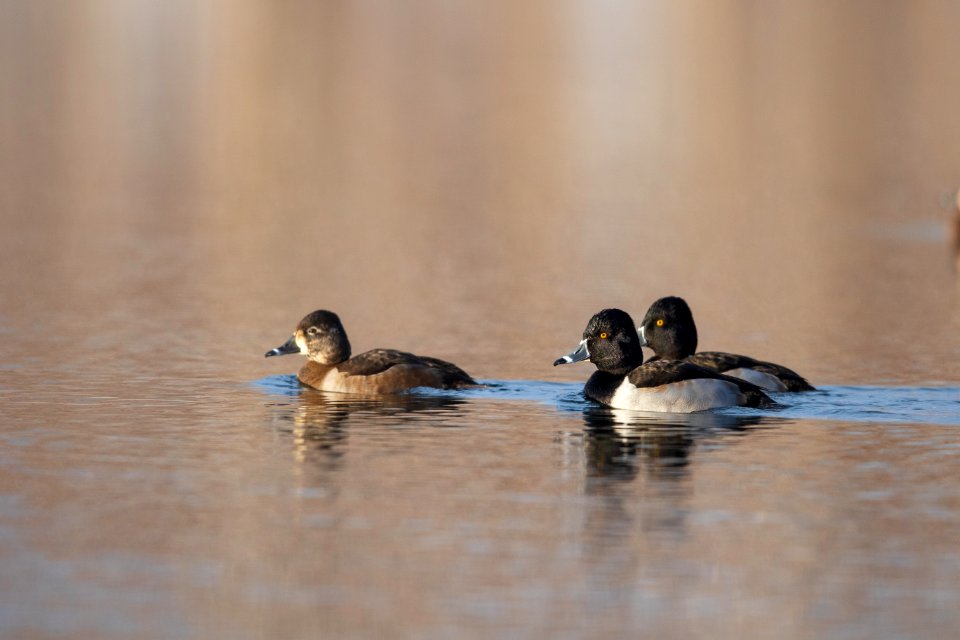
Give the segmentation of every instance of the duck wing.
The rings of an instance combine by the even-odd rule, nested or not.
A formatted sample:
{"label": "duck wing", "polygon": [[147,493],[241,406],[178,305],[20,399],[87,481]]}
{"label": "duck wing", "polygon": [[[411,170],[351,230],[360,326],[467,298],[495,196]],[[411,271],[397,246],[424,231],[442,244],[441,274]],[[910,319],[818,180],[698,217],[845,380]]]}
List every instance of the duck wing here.
{"label": "duck wing", "polygon": [[411,365],[435,371],[443,382],[443,386],[475,385],[476,383],[470,375],[452,363],[436,358],[425,356],[419,356],[411,353],[390,349],[374,349],[355,356],[344,362],[337,365],[337,370],[349,376],[370,376],[382,373],[395,366],[402,365]]}
{"label": "duck wing", "polygon": [[337,370],[350,376],[369,376],[381,373],[397,365],[406,364],[410,365],[423,364],[423,360],[416,355],[406,352],[389,349],[374,349],[355,356],[337,365]]}
{"label": "duck wing", "polygon": [[724,375],[714,370],[703,367],[686,360],[666,360],[660,359],[645,363],[633,370],[628,376],[631,383],[638,387],[655,387],[672,383],[695,379],[719,379],[736,385],[744,395],[747,401],[745,406],[760,407],[776,405],[763,391],[760,387],[744,380]]}
{"label": "duck wing", "polygon": [[741,355],[722,352],[700,352],[689,356],[687,360],[697,365],[723,373],[738,368],[750,368],[778,378],[786,387],[787,391],[809,391],[816,390],[804,378],[789,368],[773,363],[757,360],[753,358]]}

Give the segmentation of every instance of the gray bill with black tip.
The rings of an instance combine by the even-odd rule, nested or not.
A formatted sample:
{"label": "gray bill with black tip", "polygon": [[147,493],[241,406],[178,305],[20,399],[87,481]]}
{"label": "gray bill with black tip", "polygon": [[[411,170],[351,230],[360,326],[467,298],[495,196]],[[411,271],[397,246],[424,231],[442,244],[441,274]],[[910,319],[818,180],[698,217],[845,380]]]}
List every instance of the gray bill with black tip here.
{"label": "gray bill with black tip", "polygon": [[300,353],[300,347],[296,341],[295,336],[291,336],[291,338],[282,345],[266,352],[265,357],[283,355],[296,353]]}
{"label": "gray bill with black tip", "polygon": [[559,358],[554,362],[554,366],[582,361],[588,359],[590,355],[587,345],[586,339],[581,341],[576,349],[570,353]]}

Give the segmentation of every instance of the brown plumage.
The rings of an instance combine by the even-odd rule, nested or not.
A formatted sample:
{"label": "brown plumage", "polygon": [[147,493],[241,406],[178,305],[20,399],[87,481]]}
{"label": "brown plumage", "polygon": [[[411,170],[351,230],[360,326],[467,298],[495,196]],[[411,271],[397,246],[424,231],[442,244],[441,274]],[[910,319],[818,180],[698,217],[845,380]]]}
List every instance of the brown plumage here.
{"label": "brown plumage", "polygon": [[294,353],[305,353],[309,359],[300,370],[297,377],[303,385],[324,391],[372,395],[398,393],[417,387],[430,387],[446,389],[460,388],[477,384],[472,377],[455,365],[440,359],[389,349],[374,349],[352,357],[350,345],[339,318],[333,312],[318,310],[305,317],[299,324],[292,337],[283,345],[267,352],[266,357]]}

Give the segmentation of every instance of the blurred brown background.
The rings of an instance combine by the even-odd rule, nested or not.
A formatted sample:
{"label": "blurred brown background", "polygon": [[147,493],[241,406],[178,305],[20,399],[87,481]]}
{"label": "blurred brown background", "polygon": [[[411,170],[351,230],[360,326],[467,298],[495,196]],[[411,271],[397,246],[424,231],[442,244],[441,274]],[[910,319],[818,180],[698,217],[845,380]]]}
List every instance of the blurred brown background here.
{"label": "blurred brown background", "polygon": [[[958,379],[958,367],[933,356],[955,355],[958,314],[943,200],[960,182],[957,2],[827,2],[141,2],[117,1],[1,3],[0,10],[0,213],[4,227],[0,295],[7,323],[18,329],[67,312],[78,315],[53,331],[120,331],[113,349],[132,342],[122,326],[154,320],[172,334],[230,324],[221,352],[255,364],[240,377],[285,370],[284,364],[255,361],[307,311],[322,306],[341,313],[357,348],[393,346],[445,355],[484,377],[579,378],[582,371],[552,370],[552,357],[575,342],[591,312],[618,305],[637,315],[664,293],[687,296],[701,324],[701,347],[742,351],[785,362],[821,382]],[[919,362],[895,353],[912,344]]]}

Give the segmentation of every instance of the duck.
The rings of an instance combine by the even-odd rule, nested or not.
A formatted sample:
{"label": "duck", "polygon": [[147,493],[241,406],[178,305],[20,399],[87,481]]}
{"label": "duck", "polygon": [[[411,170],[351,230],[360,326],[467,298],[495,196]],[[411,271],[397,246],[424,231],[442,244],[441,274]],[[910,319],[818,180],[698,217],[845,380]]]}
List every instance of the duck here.
{"label": "duck", "polygon": [[759,360],[746,356],[722,352],[696,352],[698,339],[696,326],[689,306],[684,299],[674,296],[668,296],[656,300],[647,311],[638,330],[642,346],[652,349],[656,355],[650,359],[684,360],[705,368],[730,376],[746,380],[770,392],[798,392],[816,390],[805,379],[794,371],[781,365]]}
{"label": "duck", "polygon": [[296,376],[302,385],[321,391],[371,395],[397,394],[419,387],[456,389],[478,385],[476,381],[462,369],[447,361],[397,350],[377,348],[351,357],[351,346],[340,318],[333,312],[320,309],[309,314],[300,321],[291,337],[282,345],[266,352],[265,357],[299,353],[307,356],[307,360]]}
{"label": "duck", "polygon": [[744,380],[727,376],[685,360],[660,359],[645,363],[636,326],[630,316],[623,310],[611,308],[602,310],[591,317],[583,333],[583,339],[573,351],[555,361],[554,366],[588,360],[598,368],[585,383],[584,392],[587,397],[600,403],[618,409],[657,412],[689,413],[731,406],[762,407],[774,406],[773,401],[757,386]]}

